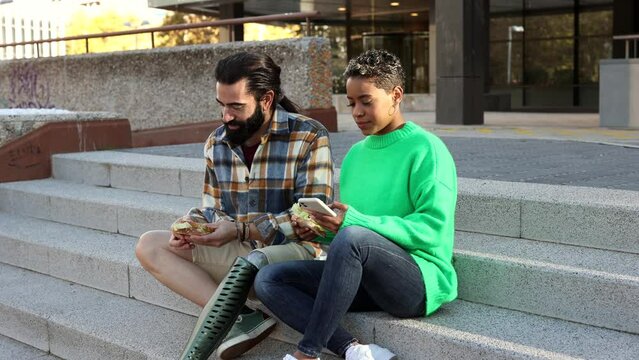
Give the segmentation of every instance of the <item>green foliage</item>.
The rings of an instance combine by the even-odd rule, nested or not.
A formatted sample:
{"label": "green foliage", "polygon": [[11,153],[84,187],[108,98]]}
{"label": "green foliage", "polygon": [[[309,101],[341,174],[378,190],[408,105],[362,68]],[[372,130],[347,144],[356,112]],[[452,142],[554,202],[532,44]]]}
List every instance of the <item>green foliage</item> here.
{"label": "green foliage", "polygon": [[[156,36],[156,46],[163,47],[167,47],[183,45],[215,43],[219,42],[219,28],[215,27],[208,27],[204,28],[200,28],[159,33]],[[174,12],[166,15],[163,21],[163,26],[182,24],[193,24],[203,22],[213,21],[217,19],[208,16],[182,13],[178,12]]]}
{"label": "green foliage", "polygon": [[[66,27],[66,36],[74,36],[127,30],[126,24],[140,24],[140,20],[135,15],[125,15],[112,10],[100,13],[92,13],[82,9],[74,14]],[[119,51],[136,49],[136,47],[150,47],[150,37],[141,35],[132,35],[91,39],[89,41],[89,53]],[[66,50],[67,54],[81,54],[86,53],[86,46],[84,40],[77,40],[73,41],[66,41]]]}

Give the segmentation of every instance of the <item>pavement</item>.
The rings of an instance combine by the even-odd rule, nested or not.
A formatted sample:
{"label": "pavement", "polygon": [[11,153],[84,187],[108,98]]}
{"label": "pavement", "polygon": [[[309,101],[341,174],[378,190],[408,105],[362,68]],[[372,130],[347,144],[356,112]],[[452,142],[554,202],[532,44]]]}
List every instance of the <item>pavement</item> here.
{"label": "pavement", "polygon": [[[517,182],[579,186],[639,191],[639,129],[610,129],[598,127],[598,114],[494,113],[488,111],[485,115],[485,126],[460,126],[435,124],[434,113],[406,113],[405,118],[438,135],[445,142],[455,159],[459,177]],[[339,114],[338,119],[339,132],[330,134],[336,167],[340,168],[342,159],[352,145],[363,138],[348,114]],[[202,157],[202,143],[133,149],[127,151],[151,154],[195,158]]]}

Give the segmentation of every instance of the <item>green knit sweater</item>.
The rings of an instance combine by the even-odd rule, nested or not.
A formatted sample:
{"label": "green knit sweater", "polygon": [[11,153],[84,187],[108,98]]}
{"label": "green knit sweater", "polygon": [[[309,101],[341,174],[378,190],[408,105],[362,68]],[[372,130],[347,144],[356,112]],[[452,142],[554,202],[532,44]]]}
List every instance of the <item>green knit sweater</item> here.
{"label": "green knit sweater", "polygon": [[457,276],[452,264],[452,256],[454,236],[454,217],[457,194],[456,170],[452,156],[439,138],[411,122],[407,122],[402,128],[387,134],[369,136],[354,145],[347,154],[342,164],[340,179],[340,200],[349,206],[341,228],[356,225],[370,229],[396,243],[411,255],[421,269],[426,291],[426,315],[430,315],[442,305],[457,298]]}

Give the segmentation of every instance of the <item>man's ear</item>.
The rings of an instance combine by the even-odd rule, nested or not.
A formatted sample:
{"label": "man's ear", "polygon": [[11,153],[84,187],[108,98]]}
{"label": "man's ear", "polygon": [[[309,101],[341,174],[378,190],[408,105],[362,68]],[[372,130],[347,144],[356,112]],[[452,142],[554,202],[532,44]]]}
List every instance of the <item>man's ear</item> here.
{"label": "man's ear", "polygon": [[273,90],[268,90],[263,96],[261,100],[264,102],[264,111],[269,111],[267,110],[271,109],[275,96],[275,94]]}

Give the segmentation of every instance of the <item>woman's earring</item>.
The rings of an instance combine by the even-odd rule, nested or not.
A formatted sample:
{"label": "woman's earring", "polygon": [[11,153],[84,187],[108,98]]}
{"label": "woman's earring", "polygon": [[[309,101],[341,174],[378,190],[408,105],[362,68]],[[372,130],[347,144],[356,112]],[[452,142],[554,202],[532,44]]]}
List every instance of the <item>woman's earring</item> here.
{"label": "woman's earring", "polygon": [[[389,108],[388,115],[389,117],[394,115],[396,111],[396,104],[395,104],[391,106],[391,108]],[[392,108],[392,112],[391,111]]]}

